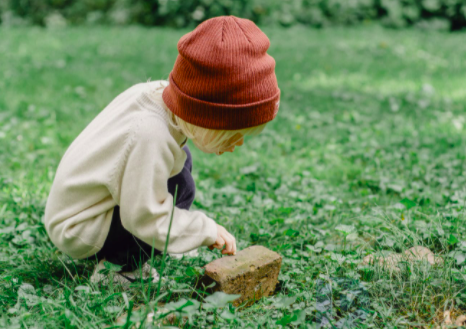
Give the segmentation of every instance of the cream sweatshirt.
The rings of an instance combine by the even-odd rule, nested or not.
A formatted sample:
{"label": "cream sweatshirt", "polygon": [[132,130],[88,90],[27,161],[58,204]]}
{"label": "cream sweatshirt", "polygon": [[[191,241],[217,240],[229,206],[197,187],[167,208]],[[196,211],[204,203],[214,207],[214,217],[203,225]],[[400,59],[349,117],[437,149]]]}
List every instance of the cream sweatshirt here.
{"label": "cream sweatshirt", "polygon": [[[114,206],[119,205],[122,224],[130,233],[159,250],[164,250],[174,198],[168,193],[167,180],[181,171],[186,159],[186,153],[180,147],[186,137],[169,124],[168,114],[157,100],[151,97],[151,91],[160,85],[160,80],[135,85],[117,96],[81,133],[68,148],[59,164],[46,205],[44,222],[48,234],[55,245],[63,252],[74,258],[85,258],[93,255],[102,248],[110,228]],[[180,253],[215,243],[217,232],[216,223],[200,211],[191,211],[175,208],[168,248],[169,253]]]}

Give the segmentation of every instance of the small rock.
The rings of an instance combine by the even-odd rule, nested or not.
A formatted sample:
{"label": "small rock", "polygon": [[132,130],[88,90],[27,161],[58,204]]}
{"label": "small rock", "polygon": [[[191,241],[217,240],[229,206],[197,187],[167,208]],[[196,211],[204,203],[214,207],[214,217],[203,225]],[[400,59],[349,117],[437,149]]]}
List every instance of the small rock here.
{"label": "small rock", "polygon": [[460,316],[455,320],[455,324],[458,326],[465,326],[466,324],[466,315],[462,315]]}
{"label": "small rock", "polygon": [[[395,271],[399,271],[400,269],[396,266],[401,259],[401,255],[396,253],[393,253],[384,258],[385,257],[377,257],[377,258],[379,265],[388,269],[391,269]],[[369,255],[367,255],[363,260],[362,265],[374,265],[375,263],[375,258],[373,254]]]}
{"label": "small rock", "polygon": [[374,255],[372,254],[370,254],[364,257],[362,262],[361,265],[373,265],[374,263]]}
{"label": "small rock", "polygon": [[447,325],[451,325],[452,323],[450,313],[450,311],[445,311],[444,314],[444,324]]}
{"label": "small rock", "polygon": [[443,264],[443,259],[439,257],[436,257],[432,251],[425,247],[419,246],[415,246],[405,251],[404,253],[409,261],[423,260],[427,260],[431,265],[438,265]]}
{"label": "small rock", "polygon": [[278,254],[262,246],[252,246],[239,252],[234,256],[223,257],[210,263],[205,266],[205,274],[202,282],[206,287],[213,282],[217,282],[212,291],[222,291],[228,294],[240,294],[241,297],[232,302],[234,306],[240,305],[247,301],[246,305],[249,305],[262,297],[271,295],[274,291],[278,280],[278,276],[281,266],[282,257]]}
{"label": "small rock", "polygon": [[[400,261],[406,261],[411,262],[424,260],[428,261],[432,265],[439,265],[443,264],[443,260],[441,257],[437,256],[431,251],[428,248],[420,246],[415,246],[403,252],[402,254],[396,253],[391,254],[385,257],[385,258],[381,256],[377,258],[379,264],[393,270],[397,271],[401,270],[397,266]],[[363,265],[375,265],[375,256],[372,254],[364,257],[361,263]]]}
{"label": "small rock", "polygon": [[397,266],[400,261],[402,260],[402,256],[400,254],[394,253],[390,255],[387,258],[383,259],[383,265],[390,269],[397,271],[401,270],[397,267]]}
{"label": "small rock", "polygon": [[[444,312],[443,317],[443,322],[435,327],[437,329],[446,329],[453,325],[453,321],[451,317],[451,312],[448,310]],[[458,326],[464,327],[466,324],[466,315],[461,315],[456,318],[456,319],[454,323],[455,327]]]}

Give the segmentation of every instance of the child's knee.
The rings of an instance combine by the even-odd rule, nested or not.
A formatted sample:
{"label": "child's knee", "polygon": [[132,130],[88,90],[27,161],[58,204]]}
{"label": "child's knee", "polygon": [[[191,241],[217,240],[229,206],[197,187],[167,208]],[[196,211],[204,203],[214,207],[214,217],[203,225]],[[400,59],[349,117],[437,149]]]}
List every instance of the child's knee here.
{"label": "child's knee", "polygon": [[61,222],[63,223],[49,225],[47,228],[48,235],[55,246],[62,252],[68,255],[73,258],[81,258],[81,252],[79,246],[77,249],[77,237],[71,233],[72,229],[69,228],[66,224],[66,222]]}
{"label": "child's knee", "polygon": [[98,235],[102,234],[103,230],[102,228],[94,232],[95,224],[92,219],[87,220],[76,223],[68,219],[67,220],[57,221],[53,221],[46,226],[46,229],[49,236],[54,245],[62,252],[75,259],[82,259],[93,255],[100,250],[101,246],[96,245],[95,241],[99,241]]}

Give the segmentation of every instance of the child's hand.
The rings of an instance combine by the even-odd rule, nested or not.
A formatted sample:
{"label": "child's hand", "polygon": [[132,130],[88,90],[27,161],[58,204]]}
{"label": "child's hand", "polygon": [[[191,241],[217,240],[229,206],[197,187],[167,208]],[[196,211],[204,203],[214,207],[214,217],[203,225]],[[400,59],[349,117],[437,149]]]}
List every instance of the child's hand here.
{"label": "child's hand", "polygon": [[215,243],[208,248],[211,250],[215,249],[213,248],[222,249],[225,244],[225,249],[222,250],[222,254],[236,255],[236,241],[234,237],[222,226],[217,224],[217,238]]}

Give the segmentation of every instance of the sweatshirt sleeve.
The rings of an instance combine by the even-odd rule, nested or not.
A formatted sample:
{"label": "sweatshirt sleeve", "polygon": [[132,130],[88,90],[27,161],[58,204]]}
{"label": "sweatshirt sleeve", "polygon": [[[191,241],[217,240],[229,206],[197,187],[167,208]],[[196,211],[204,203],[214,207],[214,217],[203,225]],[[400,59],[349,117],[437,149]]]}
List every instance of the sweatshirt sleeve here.
{"label": "sweatshirt sleeve", "polygon": [[[144,119],[139,121],[133,132],[132,140],[125,151],[126,161],[123,162],[121,170],[120,203],[120,214],[123,227],[140,239],[158,250],[164,250],[173,204],[173,197],[168,191],[167,183],[172,171],[179,172],[184,164],[186,155],[170,134],[166,125],[161,121]],[[168,248],[169,253],[182,253],[196,248],[203,245],[207,246],[215,243],[217,232],[216,222],[199,211],[189,211],[175,207]]]}

